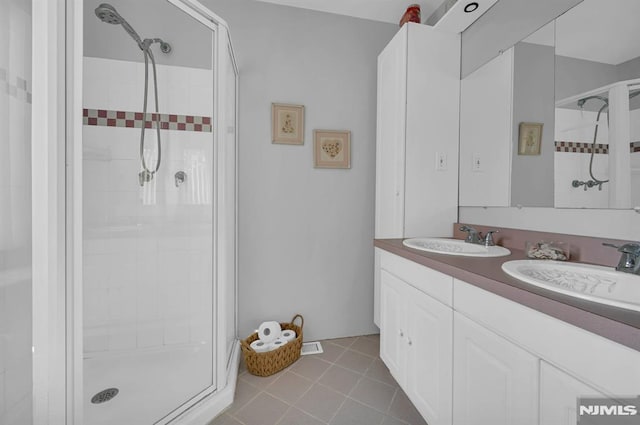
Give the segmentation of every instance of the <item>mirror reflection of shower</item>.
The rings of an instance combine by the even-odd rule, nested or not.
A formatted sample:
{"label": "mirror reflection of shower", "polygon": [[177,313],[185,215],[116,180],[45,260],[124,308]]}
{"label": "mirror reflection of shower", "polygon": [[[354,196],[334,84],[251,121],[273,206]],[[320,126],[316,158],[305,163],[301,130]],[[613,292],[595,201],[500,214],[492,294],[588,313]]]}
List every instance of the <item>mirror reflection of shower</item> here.
{"label": "mirror reflection of shower", "polygon": [[[131,36],[143,53],[145,66],[145,79],[143,105],[143,123],[141,127],[140,142],[140,160],[142,169],[138,175],[140,187],[152,180],[159,169],[162,157],[161,146],[161,128],[158,97],[158,87],[156,65],[155,59],[151,47],[155,43],[159,44],[161,52],[167,54],[171,52],[171,45],[159,38],[148,38],[142,39],[129,23],[120,15],[112,5],[105,3],[98,6],[95,10],[96,16],[103,22],[115,25],[121,25],[124,30]],[[151,61],[153,74],[153,80],[155,104],[155,113],[152,118],[155,122],[157,138],[156,142],[157,150],[157,156],[155,162],[155,166],[149,167],[144,155],[144,146],[147,117],[148,89],[149,61]]]}
{"label": "mirror reflection of shower", "polygon": [[[599,108],[596,119],[589,165],[589,174],[592,180],[585,181],[573,180],[572,185],[575,188],[583,186],[585,191],[590,188],[597,187],[602,190],[602,184],[609,182],[609,179],[605,180],[601,180],[595,177],[593,171],[593,167],[594,155],[596,150],[596,146],[600,117],[602,112],[607,110],[607,127],[609,124],[609,114],[608,116],[609,100],[607,97],[596,95],[592,95],[578,100],[577,105],[582,111],[587,101],[595,99],[603,102],[603,105]],[[629,101],[640,94],[640,89],[629,91]]]}

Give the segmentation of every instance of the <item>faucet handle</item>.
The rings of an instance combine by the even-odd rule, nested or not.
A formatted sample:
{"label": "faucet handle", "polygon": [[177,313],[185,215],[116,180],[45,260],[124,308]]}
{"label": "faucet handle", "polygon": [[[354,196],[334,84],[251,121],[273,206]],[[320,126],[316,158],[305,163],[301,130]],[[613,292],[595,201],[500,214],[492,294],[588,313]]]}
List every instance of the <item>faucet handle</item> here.
{"label": "faucet handle", "polygon": [[602,243],[603,246],[612,247],[612,248],[616,248],[619,252],[633,255],[640,256],[640,243],[628,243],[621,245],[617,245],[609,243]]}
{"label": "faucet handle", "polygon": [[492,231],[488,231],[484,237],[484,245],[488,247],[489,246],[495,246],[495,242],[493,238],[493,233],[499,233],[499,230],[490,230]]}

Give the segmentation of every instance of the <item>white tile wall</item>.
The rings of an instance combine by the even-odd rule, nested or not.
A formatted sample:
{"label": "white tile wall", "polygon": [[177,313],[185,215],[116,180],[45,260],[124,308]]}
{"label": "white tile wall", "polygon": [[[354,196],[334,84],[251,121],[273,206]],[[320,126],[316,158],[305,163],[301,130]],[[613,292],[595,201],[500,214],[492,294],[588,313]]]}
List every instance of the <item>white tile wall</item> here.
{"label": "white tile wall", "polygon": [[[554,159],[554,205],[558,208],[607,208],[609,203],[608,194],[608,185],[604,184],[601,191],[597,188],[590,188],[585,191],[583,186],[576,188],[572,187],[573,180],[587,181],[591,179],[589,172],[590,153],[555,152]],[[597,112],[575,110],[556,108],[555,135],[555,140],[586,143],[592,143],[593,139]],[[608,155],[597,153],[594,157],[593,169],[594,175],[599,179],[604,180],[608,179]],[[597,143],[608,144],[608,137],[607,114],[601,113],[598,130]]]}
{"label": "white tile wall", "polygon": [[[572,180],[586,181],[591,180],[589,173],[590,154],[584,153],[555,152],[554,159],[555,181],[554,185],[555,197],[555,207],[560,208],[607,208],[609,201],[609,188],[607,184],[603,184],[601,191],[597,187],[589,188],[585,191],[583,186],[576,188],[572,187]],[[594,155],[593,168],[594,175],[599,179],[606,180],[609,175],[608,155],[602,154]]]}
{"label": "white tile wall", "polygon": [[[125,350],[210,341],[212,337],[212,215],[211,194],[213,134],[162,130],[162,161],[160,169],[153,181],[141,188],[138,183],[140,130],[114,127],[83,126],[84,169],[83,208],[84,220],[84,261],[85,353],[115,350]],[[96,58],[84,58],[85,85],[84,108],[141,111],[143,84],[143,65]],[[211,116],[213,100],[211,72],[181,67],[158,66],[161,113],[169,113]],[[156,130],[145,132],[145,154],[151,163],[155,157]],[[187,181],[179,187],[175,186],[174,174],[181,170],[187,173]]]}
{"label": "white tile wall", "polygon": [[[585,191],[584,187],[574,188],[570,184],[575,179],[583,181],[590,181],[589,168],[590,154],[576,153],[556,152],[554,157],[555,183],[555,206],[559,208],[608,208],[608,185],[604,184],[601,191],[594,187]],[[555,140],[589,143],[593,143],[594,125],[597,116],[596,112],[562,109],[556,108],[556,129]],[[632,189],[632,206],[640,206],[640,161],[640,153],[633,153],[631,157]],[[609,175],[608,164],[608,156],[603,154],[595,154],[593,170],[596,177],[602,180],[607,180]],[[631,131],[631,142],[640,141],[640,110],[630,111]],[[608,143],[608,135],[607,116],[604,112],[600,118],[601,124],[598,129],[597,143]]]}

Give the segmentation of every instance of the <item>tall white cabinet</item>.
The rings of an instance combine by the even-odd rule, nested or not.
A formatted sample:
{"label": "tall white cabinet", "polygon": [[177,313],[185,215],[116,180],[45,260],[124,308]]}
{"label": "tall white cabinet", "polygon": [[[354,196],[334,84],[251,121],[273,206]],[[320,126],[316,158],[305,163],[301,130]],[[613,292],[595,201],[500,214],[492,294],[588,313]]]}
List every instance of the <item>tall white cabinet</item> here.
{"label": "tall white cabinet", "polygon": [[375,238],[398,238],[422,236],[451,236],[453,223],[457,220],[458,190],[458,150],[460,63],[460,35],[441,32],[425,25],[409,23],[404,25],[378,57],[375,234]]}

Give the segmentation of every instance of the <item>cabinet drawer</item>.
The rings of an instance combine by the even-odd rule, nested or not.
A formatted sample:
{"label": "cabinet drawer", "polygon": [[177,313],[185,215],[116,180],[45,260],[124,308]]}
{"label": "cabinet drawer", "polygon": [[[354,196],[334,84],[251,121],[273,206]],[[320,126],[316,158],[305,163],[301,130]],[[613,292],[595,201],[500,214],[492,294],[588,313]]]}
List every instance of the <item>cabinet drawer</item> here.
{"label": "cabinet drawer", "polygon": [[419,290],[429,295],[448,306],[452,306],[453,281],[452,277],[430,269],[414,262],[393,254],[383,251],[380,257],[380,267],[390,273]]}

